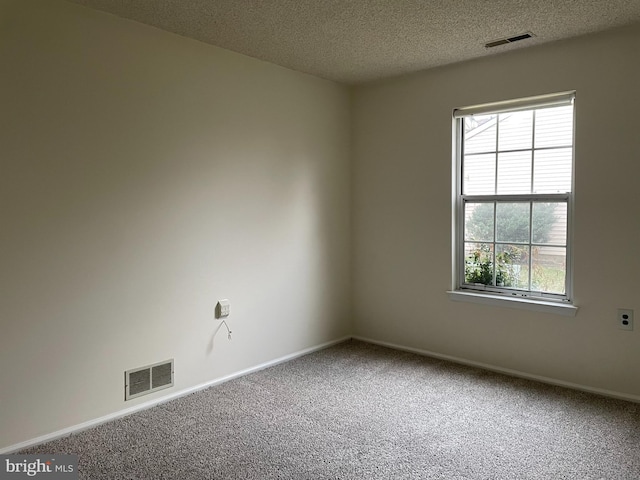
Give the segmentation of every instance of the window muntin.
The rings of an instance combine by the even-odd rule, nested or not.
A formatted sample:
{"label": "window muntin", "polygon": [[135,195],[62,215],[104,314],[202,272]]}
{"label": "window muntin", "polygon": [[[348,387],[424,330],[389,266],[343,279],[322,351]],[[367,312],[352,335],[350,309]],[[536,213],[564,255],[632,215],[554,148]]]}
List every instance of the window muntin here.
{"label": "window muntin", "polygon": [[541,97],[509,103],[497,104],[494,112],[489,104],[456,111],[457,157],[456,240],[457,289],[482,291],[493,293],[569,301],[571,296],[570,215],[572,205],[573,159],[573,94],[563,94],[556,97]]}

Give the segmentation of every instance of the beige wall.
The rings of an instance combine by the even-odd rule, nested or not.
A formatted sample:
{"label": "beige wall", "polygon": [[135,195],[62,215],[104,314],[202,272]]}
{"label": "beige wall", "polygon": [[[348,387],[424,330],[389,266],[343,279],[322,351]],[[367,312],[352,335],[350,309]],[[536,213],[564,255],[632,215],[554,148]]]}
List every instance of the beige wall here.
{"label": "beige wall", "polygon": [[[345,87],[78,6],[52,0],[0,1],[0,196],[0,366],[0,449],[248,368],[351,333],[349,258],[350,235],[349,92]],[[174,357],[176,387],[124,403],[124,370]],[[230,298],[233,339],[228,341],[213,314],[219,298]]]}
{"label": "beige wall", "polygon": [[[351,101],[345,87],[58,0],[0,0],[0,296],[0,449],[167,395],[353,333],[361,336],[636,397],[640,396],[640,336],[616,329],[615,308],[634,308],[638,314],[640,227],[637,202],[640,150],[638,139],[640,29],[636,27],[474,61],[355,88]],[[455,107],[573,89],[577,90],[575,269],[575,297],[580,309],[576,318],[450,302],[445,292],[451,285],[451,111]],[[123,402],[123,370],[175,357],[176,387],[128,402]],[[229,342],[212,313],[219,298],[231,299],[233,340]]]}
{"label": "beige wall", "polygon": [[[636,368],[640,363],[640,280],[638,182],[640,175],[640,88],[640,28],[635,27],[459,64],[356,88],[354,100],[354,222],[353,237],[355,334],[387,342],[626,395],[640,400],[640,377]],[[445,292],[451,287],[451,236],[452,109],[458,107],[576,89],[575,246],[575,302],[580,308],[575,318],[481,305],[450,302]],[[617,329],[616,308],[636,309],[636,332]]]}

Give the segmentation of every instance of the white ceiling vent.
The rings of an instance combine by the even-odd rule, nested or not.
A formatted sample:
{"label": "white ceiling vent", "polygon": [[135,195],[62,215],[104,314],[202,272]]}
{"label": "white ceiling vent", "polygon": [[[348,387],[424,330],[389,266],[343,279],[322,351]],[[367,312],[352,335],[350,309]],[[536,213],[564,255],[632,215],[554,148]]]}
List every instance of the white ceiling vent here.
{"label": "white ceiling vent", "polygon": [[489,42],[485,44],[485,48],[492,48],[498,46],[516,42],[519,41],[534,37],[534,34],[530,32],[525,32],[525,33],[510,37],[496,40]]}
{"label": "white ceiling vent", "polygon": [[129,400],[144,395],[166,388],[173,386],[174,382],[174,359],[150,365],[125,371],[125,400]]}

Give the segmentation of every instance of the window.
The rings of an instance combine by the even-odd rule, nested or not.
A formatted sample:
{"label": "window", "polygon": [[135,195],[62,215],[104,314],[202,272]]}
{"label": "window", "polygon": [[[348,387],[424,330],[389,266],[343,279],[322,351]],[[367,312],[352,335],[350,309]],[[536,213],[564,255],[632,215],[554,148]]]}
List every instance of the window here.
{"label": "window", "polygon": [[456,291],[533,300],[571,303],[571,218],[573,199],[574,115],[574,93],[572,92],[454,110],[456,145],[455,218],[455,237],[454,262]]}

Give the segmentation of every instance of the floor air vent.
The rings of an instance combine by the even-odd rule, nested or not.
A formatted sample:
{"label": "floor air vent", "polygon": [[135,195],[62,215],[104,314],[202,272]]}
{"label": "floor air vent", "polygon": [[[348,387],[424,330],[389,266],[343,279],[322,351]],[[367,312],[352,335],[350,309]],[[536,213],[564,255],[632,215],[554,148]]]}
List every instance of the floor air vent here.
{"label": "floor air vent", "polygon": [[172,359],[166,361],[143,367],[133,369],[125,371],[125,400],[129,400],[144,395],[166,388],[173,386],[174,382],[174,361]]}

